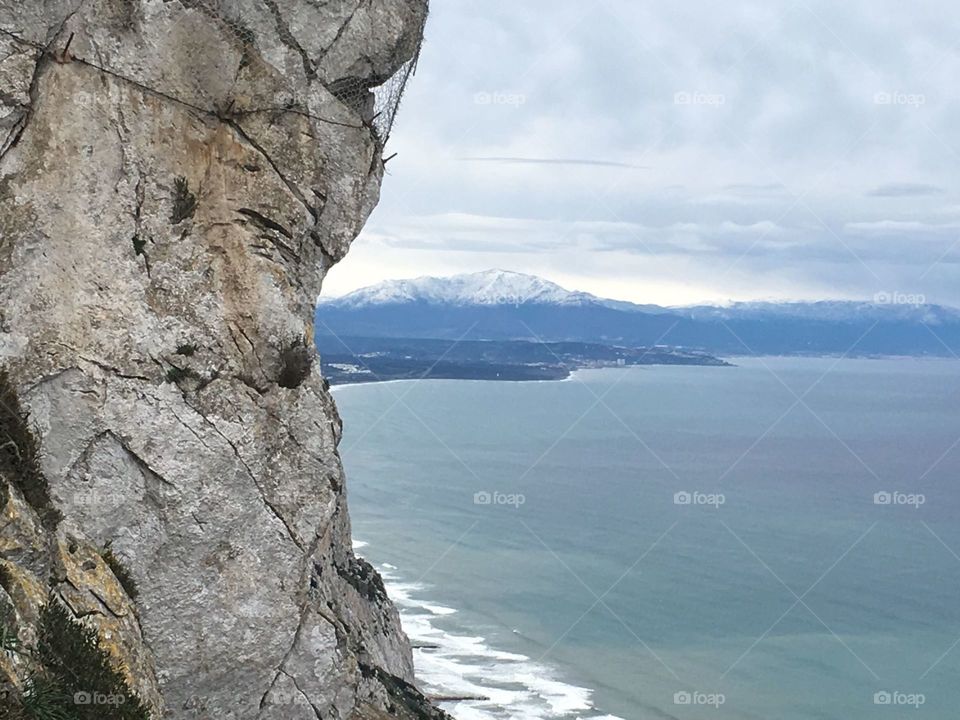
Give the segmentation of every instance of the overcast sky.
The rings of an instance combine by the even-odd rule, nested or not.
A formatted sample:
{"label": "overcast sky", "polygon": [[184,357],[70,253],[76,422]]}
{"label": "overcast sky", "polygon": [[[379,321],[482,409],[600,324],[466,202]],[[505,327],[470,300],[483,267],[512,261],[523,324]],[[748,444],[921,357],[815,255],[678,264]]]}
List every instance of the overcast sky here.
{"label": "overcast sky", "polygon": [[452,274],[496,267],[541,275],[568,287],[620,299],[673,305],[751,299],[871,298],[877,293],[923,294],[929,302],[960,305],[960,236],[958,79],[960,75],[960,5],[944,0],[705,1],[697,0],[434,0],[423,53],[387,149],[391,159],[380,205],[344,262],[330,273],[324,292],[333,295],[389,278]]}

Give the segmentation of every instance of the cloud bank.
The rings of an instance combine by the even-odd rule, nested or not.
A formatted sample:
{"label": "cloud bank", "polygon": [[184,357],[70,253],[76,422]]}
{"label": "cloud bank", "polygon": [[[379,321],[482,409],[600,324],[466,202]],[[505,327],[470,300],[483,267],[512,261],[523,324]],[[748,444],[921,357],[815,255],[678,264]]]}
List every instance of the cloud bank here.
{"label": "cloud bank", "polygon": [[340,293],[381,279],[502,267],[537,274],[601,295],[665,304],[764,298],[868,298],[880,291],[922,293],[932,301],[960,306],[960,206],[952,178],[960,158],[960,128],[953,86],[960,67],[953,29],[960,20],[960,6],[939,1],[911,7],[889,0],[785,3],[739,0],[721,6],[702,0],[676,4],[606,0],[596,3],[488,0],[482,3],[437,3],[420,63],[386,153],[393,154],[380,205],[348,259],[329,276],[327,292]]}

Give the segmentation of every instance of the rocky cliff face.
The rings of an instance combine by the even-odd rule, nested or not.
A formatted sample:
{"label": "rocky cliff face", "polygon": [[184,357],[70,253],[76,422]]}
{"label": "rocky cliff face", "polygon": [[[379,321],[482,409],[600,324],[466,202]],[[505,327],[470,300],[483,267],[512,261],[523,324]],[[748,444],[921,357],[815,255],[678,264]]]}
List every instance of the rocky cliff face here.
{"label": "rocky cliff face", "polygon": [[[0,425],[0,502],[0,607],[23,649],[36,644],[43,606],[58,603],[96,635],[114,668],[155,717],[241,719],[440,717],[414,689],[411,650],[375,570],[353,554],[338,444],[342,425],[312,355],[311,310],[327,269],[343,257],[379,198],[385,116],[372,91],[414,58],[422,35],[428,0],[0,0],[0,364],[10,375],[4,425]],[[22,478],[24,453],[13,428],[28,413],[46,491],[39,492]],[[0,687],[22,694],[35,654],[14,650],[0,658]]]}

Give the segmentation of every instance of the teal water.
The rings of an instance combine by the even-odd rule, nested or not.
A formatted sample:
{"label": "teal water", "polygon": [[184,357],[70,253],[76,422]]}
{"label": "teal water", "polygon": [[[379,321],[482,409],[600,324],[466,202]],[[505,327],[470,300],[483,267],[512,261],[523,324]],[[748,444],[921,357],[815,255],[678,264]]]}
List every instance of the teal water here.
{"label": "teal water", "polygon": [[[579,372],[572,381],[531,383],[421,381],[338,388],[335,396],[346,426],[342,451],[358,551],[384,570],[413,639],[442,646],[417,651],[418,669],[431,691],[482,694],[491,699],[448,705],[461,720],[492,717],[749,718],[956,718],[960,704],[960,488],[960,361],[930,360],[738,359],[735,368],[649,367]],[[496,503],[476,504],[475,493],[498,493]],[[893,493],[891,504],[876,504],[875,493]],[[676,492],[696,497],[692,504],[676,504]]]}

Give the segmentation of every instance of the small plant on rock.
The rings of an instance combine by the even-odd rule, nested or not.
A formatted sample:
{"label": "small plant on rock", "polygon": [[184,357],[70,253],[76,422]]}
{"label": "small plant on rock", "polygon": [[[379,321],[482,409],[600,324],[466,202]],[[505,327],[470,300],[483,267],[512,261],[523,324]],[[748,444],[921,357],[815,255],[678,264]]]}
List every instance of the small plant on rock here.
{"label": "small plant on rock", "polygon": [[40,445],[35,431],[30,422],[28,413],[22,408],[15,388],[6,370],[0,367],[0,475],[15,485],[38,514],[46,527],[55,528],[62,516],[52,503],[47,480],[40,467]]}
{"label": "small plant on rock", "polygon": [[314,354],[306,345],[302,337],[282,351],[280,357],[280,370],[277,380],[278,385],[284,388],[293,389],[300,386],[310,374],[314,359]]}
{"label": "small plant on rock", "polygon": [[176,366],[171,366],[166,373],[166,378],[168,382],[175,383],[192,378],[197,378],[198,374],[193,370],[189,368],[183,368]]}
{"label": "small plant on rock", "polygon": [[21,649],[21,644],[19,636],[11,619],[9,611],[0,611],[0,653],[12,656],[19,653]]}
{"label": "small plant on rock", "polygon": [[[130,689],[121,675],[111,667],[109,656],[100,646],[97,632],[75,621],[52,592],[40,615],[36,656],[43,670],[38,675],[50,690],[49,697],[65,700],[63,708],[66,717],[79,720],[148,720],[149,715],[136,694]],[[102,705],[80,704],[78,698],[91,697],[95,692],[116,699],[117,703]]]}
{"label": "small plant on rock", "polygon": [[177,177],[174,181],[173,207],[171,215],[171,223],[175,225],[194,216],[197,206],[197,197],[190,190],[188,181],[183,177]]}
{"label": "small plant on rock", "polygon": [[[15,650],[30,662],[31,669],[23,684],[22,692],[13,692],[0,698],[0,717],[4,720],[149,720],[149,714],[138,696],[129,686],[121,673],[114,669],[111,658],[101,646],[97,632],[77,621],[52,591],[38,617],[36,647]],[[0,623],[4,629],[7,623]]]}
{"label": "small plant on rock", "polygon": [[126,593],[132,600],[136,600],[139,593],[137,585],[130,572],[112,550],[109,543],[101,553],[101,557],[111,570]]}

